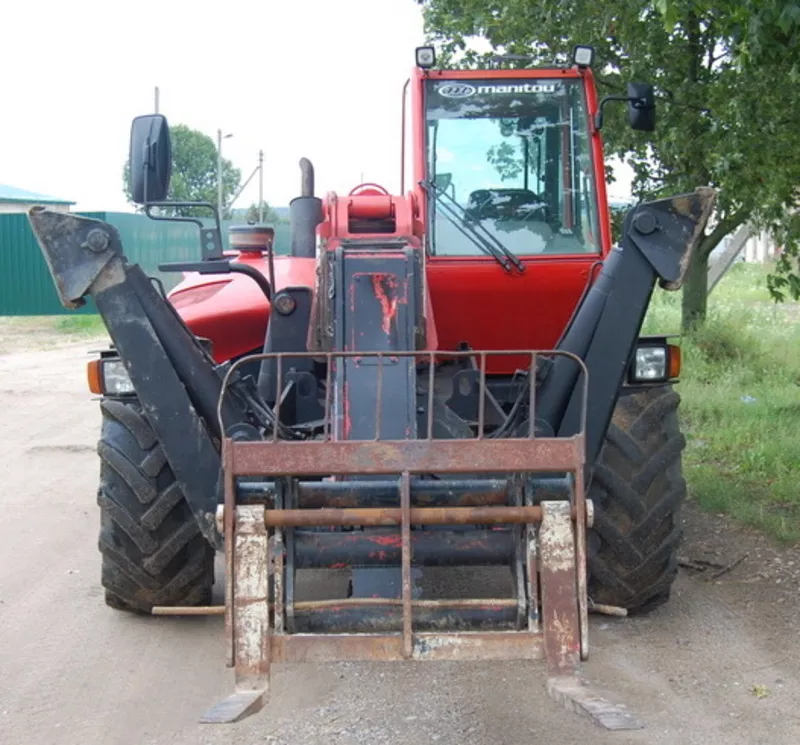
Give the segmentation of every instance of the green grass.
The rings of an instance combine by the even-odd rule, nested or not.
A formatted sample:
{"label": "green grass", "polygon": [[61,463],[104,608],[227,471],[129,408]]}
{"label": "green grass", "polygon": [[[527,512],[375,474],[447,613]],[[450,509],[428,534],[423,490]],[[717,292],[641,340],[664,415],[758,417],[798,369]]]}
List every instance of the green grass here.
{"label": "green grass", "polygon": [[99,315],[64,315],[62,316],[0,316],[0,354],[29,349],[45,349],[59,343],[68,343],[78,340],[107,338],[107,333]]}
{"label": "green grass", "polygon": [[[705,509],[727,513],[784,541],[800,541],[800,397],[800,305],[794,302],[776,305],[769,298],[765,282],[769,267],[737,263],[711,294],[707,324],[702,330],[682,339],[683,373],[677,389],[682,396],[681,417],[687,444],[684,461],[690,496]],[[680,328],[680,294],[658,291],[654,296],[643,333],[678,333]]]}
{"label": "green grass", "polygon": [[106,330],[103,321],[99,315],[73,315],[71,316],[55,317],[53,323],[54,329],[58,332],[69,334],[93,336],[105,334]]}

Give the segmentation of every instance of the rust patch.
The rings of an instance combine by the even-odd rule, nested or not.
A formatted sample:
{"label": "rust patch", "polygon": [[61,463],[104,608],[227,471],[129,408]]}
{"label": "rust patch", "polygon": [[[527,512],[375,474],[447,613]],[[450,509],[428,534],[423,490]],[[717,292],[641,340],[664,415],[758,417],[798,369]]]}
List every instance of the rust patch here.
{"label": "rust patch", "polygon": [[579,621],[573,529],[569,502],[542,502],[542,522],[539,532],[539,549],[541,566],[542,620],[546,662],[550,674],[561,674],[574,670],[577,665],[580,653]]}
{"label": "rust patch", "polygon": [[[402,525],[404,511],[400,508],[319,508],[292,510],[268,510],[265,515],[266,525],[270,527],[316,527],[339,526],[383,526]],[[456,507],[442,508],[438,507],[410,508],[408,514],[411,525],[495,525],[537,523],[542,519],[541,506],[520,507]],[[374,542],[379,545],[397,547],[400,542],[398,536],[376,536]],[[575,510],[570,510],[570,516],[575,517]]]}
{"label": "rust patch", "polygon": [[403,623],[403,656],[406,660],[411,658],[413,649],[412,628],[412,591],[411,568],[411,547],[410,530],[411,520],[410,497],[410,476],[408,472],[404,472],[401,477],[400,499],[401,503],[401,524],[402,554],[401,558]]}
{"label": "rust patch", "polygon": [[342,424],[342,436],[345,440],[349,439],[350,431],[351,433],[352,423],[350,415],[349,386],[345,382],[343,389],[343,401]]}
{"label": "rust patch", "polygon": [[392,274],[373,274],[371,277],[373,290],[381,308],[381,326],[385,334],[389,335],[397,314],[398,300],[397,289],[398,285],[396,276]]}
{"label": "rust patch", "polygon": [[[695,250],[702,237],[709,219],[716,203],[717,191],[707,187],[700,187],[691,195],[681,196],[673,198],[672,203],[673,209],[678,213],[697,221],[680,263],[680,279],[674,282],[667,282],[663,283],[664,290],[675,291],[681,287]],[[697,214],[695,214],[695,206],[697,206]]]}
{"label": "rust patch", "polygon": [[264,517],[265,509],[263,505],[248,505],[236,507],[234,540],[231,548],[233,572],[229,576],[228,585],[233,587],[226,599],[226,616],[231,626],[232,648],[235,677],[235,693],[212,708],[200,721],[211,723],[234,722],[262,708],[268,690],[270,667],[270,639],[268,597],[268,540]]}
{"label": "rust patch", "polygon": [[232,443],[234,472],[236,476],[252,475],[275,476],[322,476],[351,474],[370,475],[408,473],[432,473],[571,472],[582,466],[584,458],[584,442],[582,434],[567,438],[538,438],[465,440],[293,441]]}
{"label": "rust patch", "polygon": [[[414,634],[413,660],[447,660],[462,661],[485,660],[534,660],[542,658],[542,639],[540,634],[525,632],[477,632],[457,634],[429,633]],[[290,662],[304,662],[323,663],[339,661],[402,661],[402,639],[399,635],[313,634],[304,634],[300,636],[273,637],[273,661],[277,663]]]}

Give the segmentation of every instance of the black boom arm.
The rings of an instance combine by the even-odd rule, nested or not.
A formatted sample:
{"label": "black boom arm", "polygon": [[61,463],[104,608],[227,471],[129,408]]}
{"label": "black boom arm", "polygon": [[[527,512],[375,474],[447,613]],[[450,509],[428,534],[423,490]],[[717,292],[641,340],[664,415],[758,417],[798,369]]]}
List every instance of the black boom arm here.
{"label": "black boom arm", "polygon": [[[152,284],[139,266],[129,264],[123,255],[119,234],[113,226],[98,220],[35,208],[29,214],[29,219],[53,278],[62,304],[68,308],[81,307],[87,295],[92,297],[123,363],[146,415],[163,446],[164,452],[206,538],[219,548],[220,538],[215,526],[220,459],[217,442],[220,437],[217,408],[223,380],[202,346]],[[248,421],[246,408],[238,396],[225,395],[222,417],[224,427]]]}
{"label": "black boom arm", "polygon": [[[588,369],[587,436],[587,470],[591,471],[600,451],[657,281],[666,290],[678,290],[681,286],[694,250],[701,238],[714,205],[716,191],[703,187],[692,193],[638,205],[627,214],[620,245],[611,251],[597,279],[579,307],[557,348],[575,354],[583,360]],[[557,355],[538,391],[536,405],[537,418],[544,421],[552,432],[560,436],[568,436],[579,432],[581,393],[577,385],[579,374],[577,367],[568,357]]]}

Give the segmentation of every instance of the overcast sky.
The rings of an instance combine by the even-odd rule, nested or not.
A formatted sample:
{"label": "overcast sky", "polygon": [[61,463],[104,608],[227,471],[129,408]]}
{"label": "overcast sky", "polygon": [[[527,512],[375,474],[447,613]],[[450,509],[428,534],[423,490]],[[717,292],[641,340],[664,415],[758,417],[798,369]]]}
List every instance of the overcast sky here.
{"label": "overcast sky", "polygon": [[[309,157],[316,167],[318,195],[332,189],[344,193],[363,179],[379,181],[392,191],[399,189],[400,92],[414,62],[414,48],[424,42],[420,7],[412,0],[232,0],[203,4],[194,0],[143,0],[122,4],[98,0],[42,1],[31,7],[22,2],[4,4],[0,67],[3,71],[3,115],[0,119],[0,183],[76,201],[76,210],[128,210],[120,177],[127,152],[130,121],[136,115],[154,111],[154,86],[160,87],[160,110],[172,124],[183,123],[216,139],[217,128],[234,135],[223,142],[223,155],[241,169],[243,182],[255,168],[260,147],[265,151],[264,197],[273,205],[284,205],[299,192],[299,157]],[[235,204],[241,208],[258,199],[257,176]]]}

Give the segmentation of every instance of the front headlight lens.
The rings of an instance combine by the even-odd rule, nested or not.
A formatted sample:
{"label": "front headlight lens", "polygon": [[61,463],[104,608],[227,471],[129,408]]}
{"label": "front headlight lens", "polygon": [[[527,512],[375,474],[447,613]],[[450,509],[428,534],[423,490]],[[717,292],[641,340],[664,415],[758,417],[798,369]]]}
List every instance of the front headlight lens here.
{"label": "front headlight lens", "polygon": [[129,377],[128,373],[121,360],[112,360],[102,361],[103,367],[103,386],[105,394],[118,395],[134,394],[135,390]]}
{"label": "front headlight lens", "polygon": [[665,346],[646,346],[637,348],[635,355],[634,375],[635,379],[640,381],[653,380],[662,380],[667,378],[668,366],[667,350]]}

